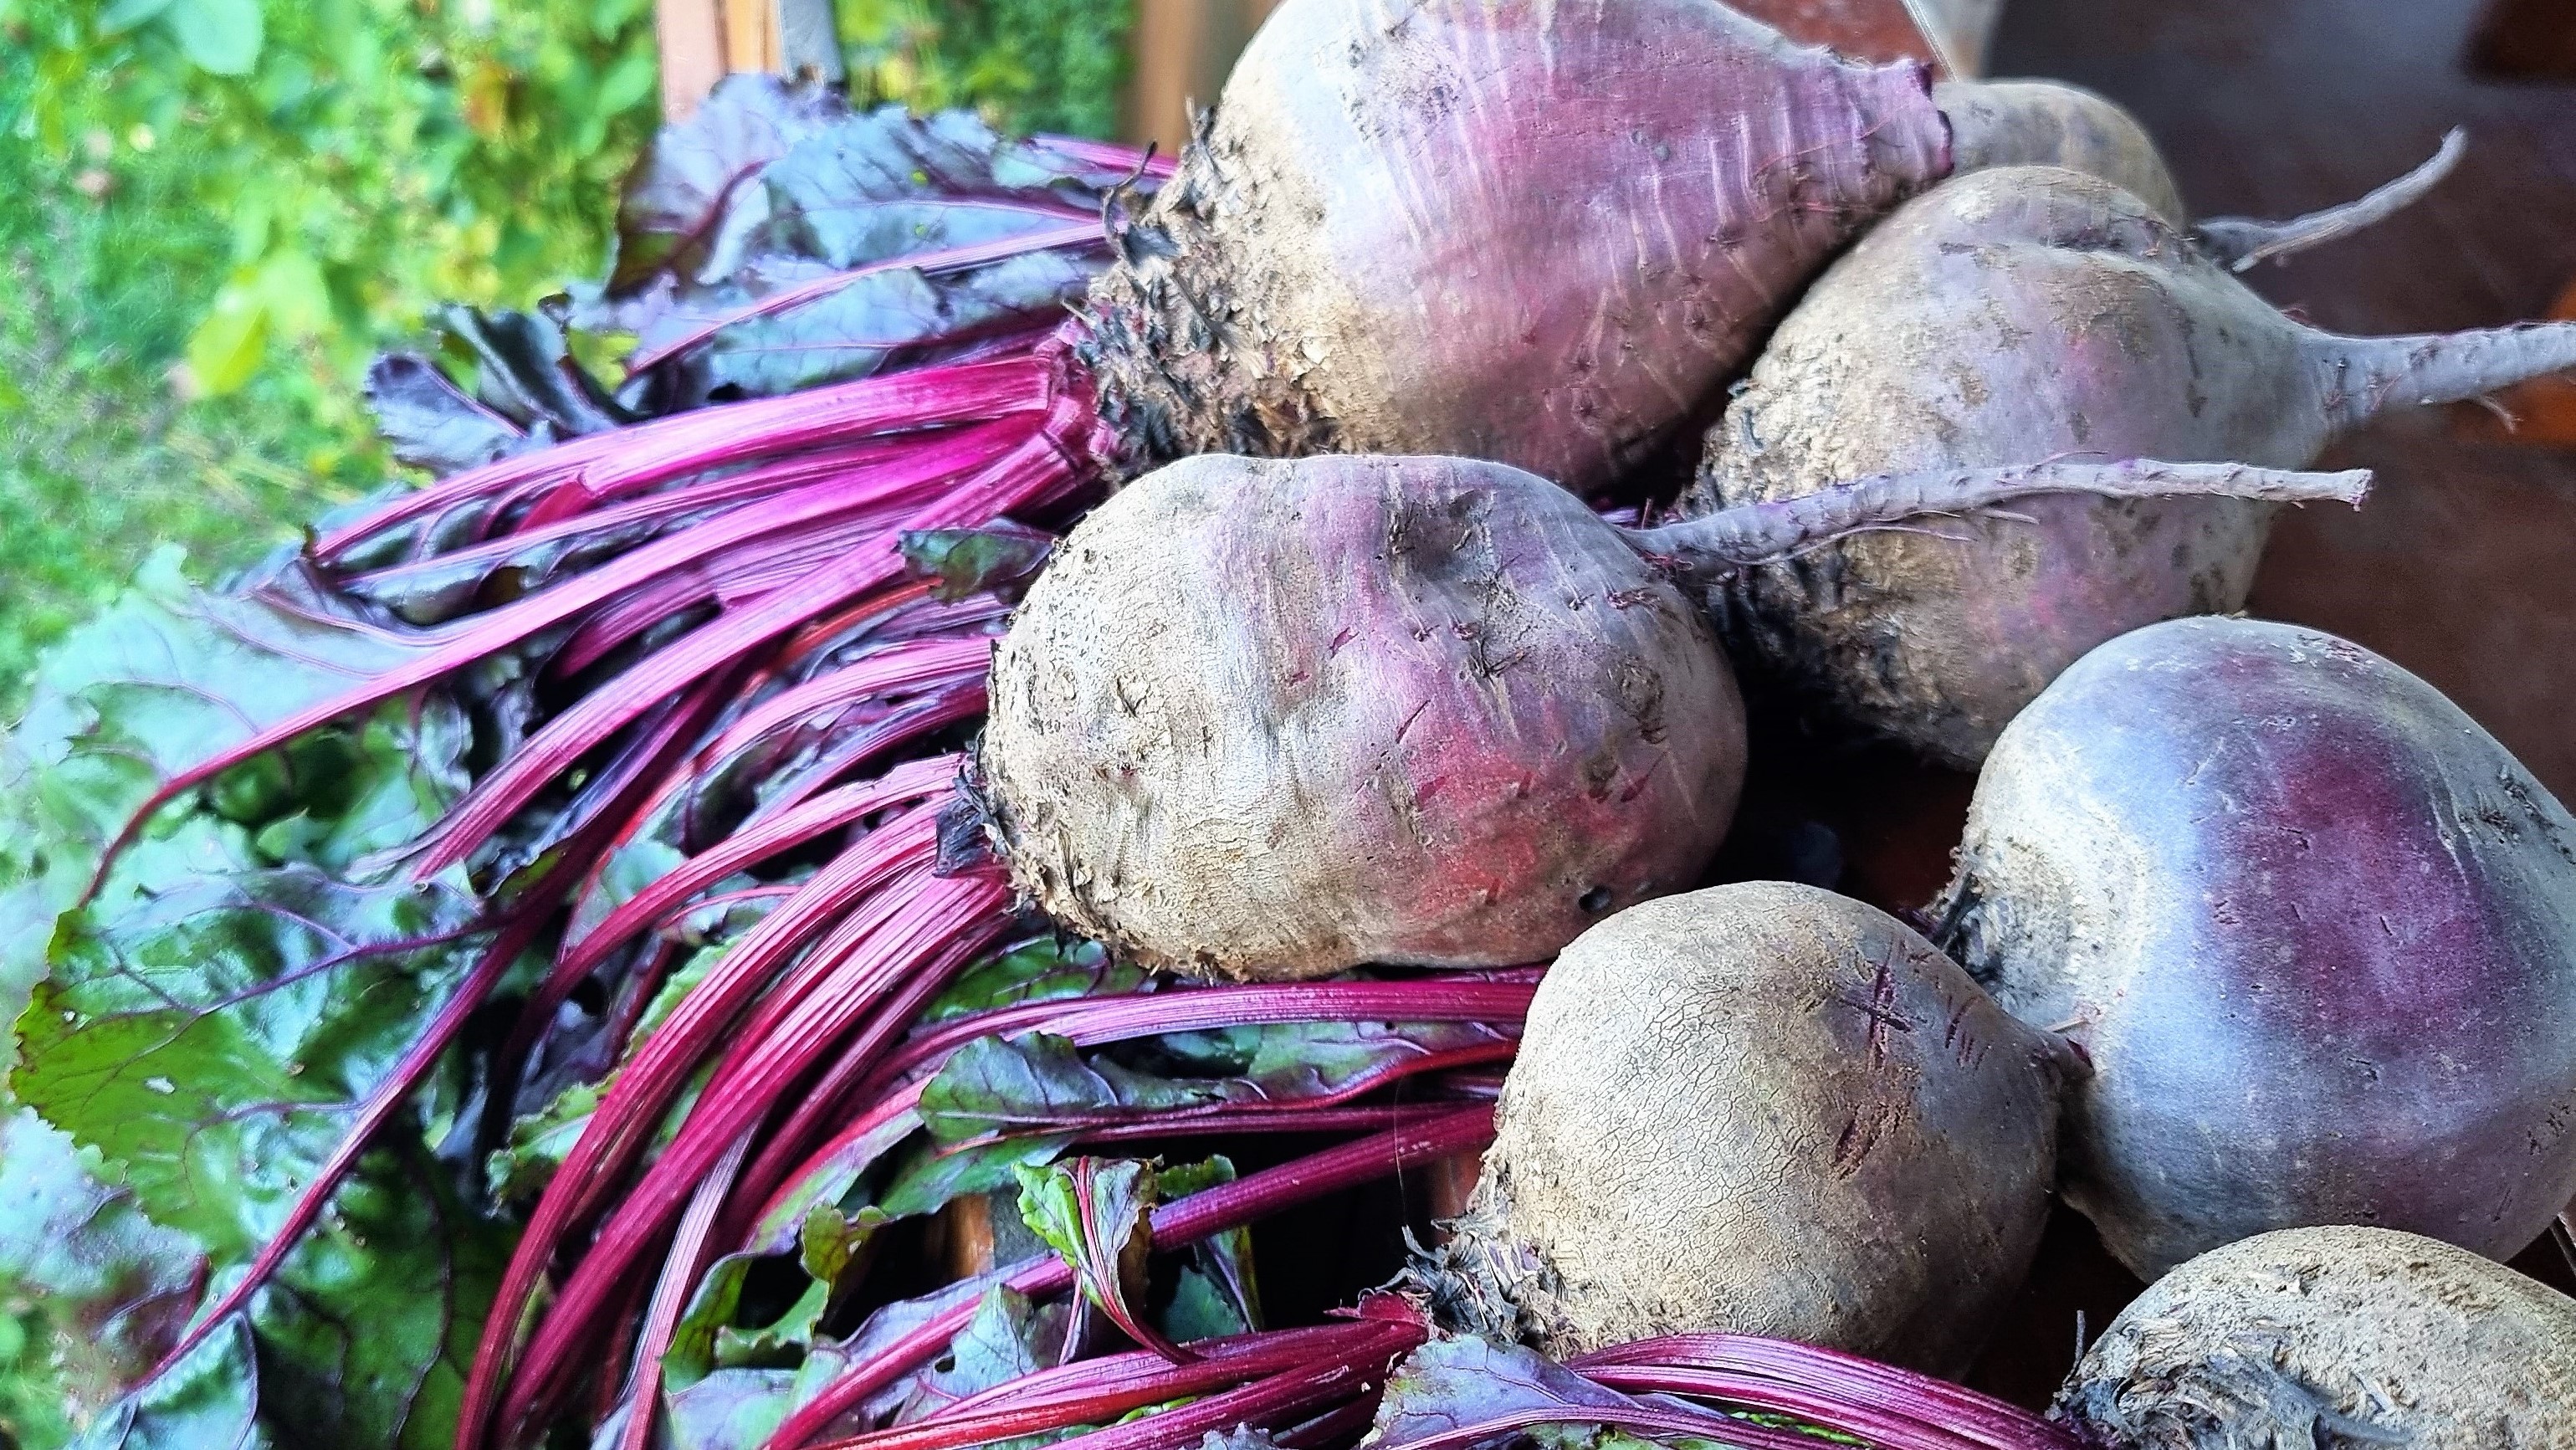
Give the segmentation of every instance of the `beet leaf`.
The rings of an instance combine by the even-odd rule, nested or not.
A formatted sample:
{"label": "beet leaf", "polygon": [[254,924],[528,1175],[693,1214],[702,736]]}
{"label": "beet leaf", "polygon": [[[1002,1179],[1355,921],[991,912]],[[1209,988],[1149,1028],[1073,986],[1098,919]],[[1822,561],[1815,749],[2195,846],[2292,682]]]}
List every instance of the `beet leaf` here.
{"label": "beet leaf", "polygon": [[[38,985],[20,1028],[22,1056],[11,1080],[16,1095],[110,1164],[116,1181],[158,1225],[183,1233],[218,1269],[243,1266],[278,1232],[305,1186],[344,1145],[353,1115],[478,958],[477,903],[445,884],[356,887],[302,867],[159,876],[148,899],[68,914],[58,929],[50,977]],[[448,1128],[422,1111],[456,1113],[471,1087],[461,1079],[410,1111],[347,1181],[249,1308],[262,1347],[261,1412],[349,1443],[427,1445],[443,1440],[505,1242],[429,1150]],[[153,866],[153,842],[130,857],[138,873]]]}
{"label": "beet leaf", "polygon": [[280,1443],[260,1420],[264,1376],[248,1329],[237,1321],[220,1329],[176,1365],[135,1395],[121,1400],[100,1414],[79,1442],[82,1450],[154,1450],[182,1446],[221,1446],[231,1450],[269,1450]]}
{"label": "beet leaf", "polygon": [[171,1349],[194,1307],[207,1267],[204,1254],[189,1237],[155,1224],[135,1205],[133,1192],[100,1182],[101,1160],[29,1112],[19,1110],[0,1122],[0,1265],[0,1285],[28,1303],[20,1323],[31,1340],[19,1354],[23,1361],[46,1366],[46,1382],[64,1417],[77,1425],[113,1402]]}

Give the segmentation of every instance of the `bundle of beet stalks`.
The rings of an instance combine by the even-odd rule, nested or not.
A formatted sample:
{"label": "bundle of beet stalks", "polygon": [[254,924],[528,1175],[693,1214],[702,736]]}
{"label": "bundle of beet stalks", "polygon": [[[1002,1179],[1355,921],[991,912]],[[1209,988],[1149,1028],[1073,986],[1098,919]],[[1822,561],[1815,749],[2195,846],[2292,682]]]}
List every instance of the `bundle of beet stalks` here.
{"label": "bundle of beet stalks", "polygon": [[[17,1033],[2,1269],[40,1294],[87,1444],[951,1450],[993,1444],[1472,1447],[1598,1435],[1737,1447],[2071,1448],[2076,1432],[1918,1372],[1959,1372],[2030,1263],[2080,1051],[2003,1015],[1947,955],[1858,903],[1700,893],[1742,793],[1748,740],[1731,648],[1798,702],[1837,699],[1812,664],[1986,708],[1912,655],[1799,644],[1874,555],[2119,526],[2192,540],[2100,590],[2009,570],[1949,578],[1969,616],[2012,588],[2065,589],[1977,638],[2029,695],[2085,648],[2142,622],[2241,604],[2250,547],[2276,503],[2359,498],[2366,476],[2299,473],[2324,438],[2241,449],[2104,416],[2111,452],[2037,434],[1978,457],[1799,454],[1804,434],[1720,425],[1688,517],[1647,528],[1678,433],[1707,420],[1792,301],[1851,240],[1951,172],[2051,159],[2168,196],[2104,102],[2056,87],[1978,87],[1796,45],[1709,0],[1287,1],[1178,162],[1082,140],[1000,138],[970,116],[851,111],[830,91],[738,77],[657,141],[626,186],[609,277],[530,314],[445,313],[434,352],[382,359],[369,392],[393,454],[430,475],[317,522],[301,544],[211,591],[164,562],[48,659],[6,758],[6,980],[34,982]],[[2351,422],[2392,396],[2466,395],[2576,358],[2546,329],[2427,340],[2309,368],[2372,367],[2319,413]],[[2201,226],[2120,212],[2071,246],[2204,268],[2341,235],[2369,217]],[[1559,1100],[1513,1064],[1527,1027],[1550,1080],[1579,1061],[1598,1089]],[[1671,1252],[1690,1287],[1646,1283],[1662,1226],[1696,1223]],[[1669,964],[1719,954],[1738,1002]],[[1626,1090],[1662,1061],[1692,1105]],[[581,362],[630,340],[614,386]]]}

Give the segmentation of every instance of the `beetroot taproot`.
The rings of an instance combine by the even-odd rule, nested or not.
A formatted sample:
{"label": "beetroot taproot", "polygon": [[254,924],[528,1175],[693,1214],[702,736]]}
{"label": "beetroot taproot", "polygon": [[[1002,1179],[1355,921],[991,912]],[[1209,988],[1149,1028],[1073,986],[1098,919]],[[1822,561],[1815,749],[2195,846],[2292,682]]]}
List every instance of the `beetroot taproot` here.
{"label": "beetroot taproot", "polygon": [[2100,646],[2067,671],[2005,730],[1980,775],[1945,914],[1948,946],[2023,1021],[2063,1031],[2090,1054],[2096,1073],[2070,1096],[2062,1189],[2118,1258],[2146,1278],[2235,1238],[2292,1226],[2351,1222],[2423,1233],[2499,1258],[2520,1251],[2576,1193],[2576,821],[2501,745],[2425,682],[2354,644],[2310,629],[2241,619],[2203,618],[2156,624]]}
{"label": "beetroot taproot", "polygon": [[1615,529],[1548,480],[1499,464],[1440,457],[1333,456],[1284,462],[1209,454],[1149,474],[1089,514],[1035,582],[994,659],[980,769],[992,835],[1022,888],[1060,922],[1159,967],[1256,979],[1325,975],[1365,963],[1503,965],[1544,959],[1605,913],[1694,885],[1726,831],[1743,776],[1745,728],[1732,671],[1672,574],[1738,569],[1859,530],[2053,489],[2132,494],[2194,489],[2282,497],[2355,497],[2368,475],[2285,475],[2234,467],[2068,466],[1875,480],[1645,531]]}
{"label": "beetroot taproot", "polygon": [[2269,1450],[2273,1447],[2405,1446],[2413,1450],[2552,1450],[2576,1443],[2576,1301],[2494,1262],[2433,1239],[2384,1229],[2330,1225],[2262,1234],[2209,1252],[2175,1269],[2122,1311],[2073,1371],[2052,1412],[2092,1444],[2150,1450]]}
{"label": "beetroot taproot", "polygon": [[[2547,324],[2429,336],[2346,338],[2299,325],[2256,296],[2146,203],[2099,179],[2056,167],[2005,167],[1956,177],[1897,211],[1826,272],[1776,333],[1710,440],[1687,510],[1790,497],[1857,474],[2085,456],[2234,459],[2281,469],[2305,466],[2334,435],[2389,407],[2461,399],[2576,363],[2576,324]],[[2009,719],[2084,650],[2140,624],[2243,605],[2273,510],[2254,501],[2049,499],[1951,530],[1871,534],[1755,572],[1713,599],[1739,658],[1787,681],[1834,730],[1898,741],[1947,764],[1974,766]]]}
{"label": "beetroot taproot", "polygon": [[1718,887],[1635,906],[1592,928],[1566,949],[1540,985],[1497,1111],[1497,1131],[1466,1220],[1424,1275],[1445,1313],[1464,1327],[1530,1340],[1559,1358],[1663,1334],[1723,1331],[1789,1338],[1952,1374],[1965,1367],[2026,1275],[2048,1216],[2060,1088],[2081,1066],[2063,1042],[2012,1020],[1957,965],[1900,922],[1865,904],[1805,885],[1759,882]]}
{"label": "beetroot taproot", "polygon": [[1693,884],[1730,822],[1743,771],[1743,718],[1732,673],[1691,603],[1568,492],[1498,464],[1336,457],[1290,462],[1207,455],[1173,464],[1124,490],[1074,530],[1033,588],[995,658],[981,773],[1014,875],[1058,921],[1155,964],[1244,976],[1324,975],[1365,961],[1497,965],[1542,958],[1604,912]]}
{"label": "beetroot taproot", "polygon": [[2037,165],[2061,167],[2097,177],[2127,192],[2186,233],[2203,255],[2239,271],[2353,234],[2414,203],[2446,177],[2465,153],[2466,133],[2454,128],[2427,161],[2359,198],[2281,221],[2219,216],[2192,223],[2174,178],[2145,126],[2127,110],[2095,92],[2053,79],[2007,79],[1988,81],[1944,81],[1934,86],[1934,99],[1952,125],[1953,176],[2002,167]]}

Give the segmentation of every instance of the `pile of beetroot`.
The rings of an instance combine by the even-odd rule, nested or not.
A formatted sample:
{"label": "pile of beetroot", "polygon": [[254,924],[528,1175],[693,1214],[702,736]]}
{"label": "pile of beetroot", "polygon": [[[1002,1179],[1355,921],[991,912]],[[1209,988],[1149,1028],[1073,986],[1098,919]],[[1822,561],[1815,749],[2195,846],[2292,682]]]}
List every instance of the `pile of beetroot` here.
{"label": "pile of beetroot", "polygon": [[[439,354],[386,359],[371,392],[395,453],[433,476],[316,523],[303,544],[217,591],[156,576],[49,663],[11,747],[6,959],[31,964],[0,1191],[54,1216],[63,1322],[91,1335],[84,1443],[928,1450],[1000,1445],[1486,1448],[1524,1440],[1914,1450],[2557,1444],[2576,1442],[2576,1303],[2503,1267],[2576,1199],[2576,820],[2493,739],[2424,683],[2342,639],[2237,616],[2281,505],[2365,500],[2367,474],[2305,472],[2335,434],[2393,406],[2470,398],[2576,364],[2576,324],[2363,339],[2303,327],[2235,280],[2252,261],[2351,235],[2436,184],[2456,155],[2317,217],[2190,222],[2144,130],[2098,96],[1843,59],[1707,0],[1285,0],[1177,161],[739,79],[660,141],[628,187],[612,275],[535,315],[448,315]],[[1735,830],[1747,786],[1887,742],[1980,776],[1950,887],[1897,912],[1832,892],[1833,863]],[[1951,1383],[2031,1323],[2025,1288],[2061,1202],[2147,1291],[2089,1341],[2045,1416]],[[633,339],[615,386],[580,365],[587,337]]]}

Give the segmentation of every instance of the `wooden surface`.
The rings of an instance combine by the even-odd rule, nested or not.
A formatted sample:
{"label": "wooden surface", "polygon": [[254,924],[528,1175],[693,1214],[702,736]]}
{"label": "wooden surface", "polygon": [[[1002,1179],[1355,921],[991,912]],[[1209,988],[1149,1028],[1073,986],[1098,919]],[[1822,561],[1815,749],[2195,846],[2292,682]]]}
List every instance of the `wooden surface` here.
{"label": "wooden surface", "polygon": [[656,0],[656,24],[663,116],[667,122],[687,119],[725,73],[725,22],[720,0]]}
{"label": "wooden surface", "polygon": [[2566,0],[2490,0],[2473,34],[2469,55],[2472,70],[2486,77],[2563,81],[2576,80],[2576,9]]}
{"label": "wooden surface", "polygon": [[1733,8],[1778,29],[1790,38],[1811,44],[1829,45],[1846,54],[1870,60],[1914,59],[1935,63],[1939,58],[1903,0],[1736,0]]}
{"label": "wooden surface", "polygon": [[1136,0],[1128,90],[1122,105],[1122,138],[1135,143],[1152,143],[1166,154],[1175,154],[1188,139],[1192,108],[1212,106],[1235,57],[1279,0]]}

